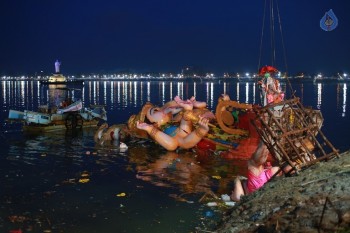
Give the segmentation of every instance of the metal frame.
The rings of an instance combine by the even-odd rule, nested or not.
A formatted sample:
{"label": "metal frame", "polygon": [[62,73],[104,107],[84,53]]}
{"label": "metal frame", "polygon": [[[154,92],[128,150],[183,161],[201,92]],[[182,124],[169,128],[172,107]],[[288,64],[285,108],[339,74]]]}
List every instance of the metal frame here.
{"label": "metal frame", "polygon": [[338,152],[326,137],[321,130],[324,119],[320,111],[309,108],[305,108],[301,103],[299,98],[295,98],[262,107],[255,106],[253,109],[257,116],[252,122],[261,138],[267,146],[271,154],[278,162],[281,168],[289,164],[293,169],[286,173],[294,171],[298,172],[301,168],[309,166],[319,161],[326,160],[339,156]]}

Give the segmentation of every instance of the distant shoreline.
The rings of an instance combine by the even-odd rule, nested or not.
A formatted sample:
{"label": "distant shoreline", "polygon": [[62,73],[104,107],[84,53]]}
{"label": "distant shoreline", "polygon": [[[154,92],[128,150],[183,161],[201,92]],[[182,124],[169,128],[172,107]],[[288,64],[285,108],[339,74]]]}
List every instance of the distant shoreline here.
{"label": "distant shoreline", "polygon": [[[136,77],[125,77],[105,76],[101,75],[101,76],[78,78],[68,76],[67,83],[77,82],[77,81],[81,82],[88,81],[213,81],[217,80],[224,81],[250,82],[254,82],[260,79],[260,77],[246,77],[242,78],[232,77],[182,77],[142,77],[144,76]],[[280,81],[301,81],[322,82],[326,82],[330,81],[337,82],[350,82],[350,78],[325,77],[321,78],[313,77],[306,77],[302,78],[298,77],[290,77],[286,78],[279,78]],[[21,76],[17,77],[7,76],[2,76],[0,79],[2,81],[44,81],[48,79],[48,77],[41,77]]]}

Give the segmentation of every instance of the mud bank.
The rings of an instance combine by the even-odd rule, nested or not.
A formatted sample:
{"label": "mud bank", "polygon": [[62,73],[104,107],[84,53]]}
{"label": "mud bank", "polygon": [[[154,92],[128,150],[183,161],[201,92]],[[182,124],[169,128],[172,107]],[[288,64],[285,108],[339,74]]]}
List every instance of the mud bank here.
{"label": "mud bank", "polygon": [[343,153],[339,157],[326,162],[320,162],[308,168],[301,171],[299,175],[288,177],[276,177],[265,185],[262,189],[251,195],[246,196],[229,211],[216,231],[217,233],[236,232],[321,232],[350,232],[350,151]]}

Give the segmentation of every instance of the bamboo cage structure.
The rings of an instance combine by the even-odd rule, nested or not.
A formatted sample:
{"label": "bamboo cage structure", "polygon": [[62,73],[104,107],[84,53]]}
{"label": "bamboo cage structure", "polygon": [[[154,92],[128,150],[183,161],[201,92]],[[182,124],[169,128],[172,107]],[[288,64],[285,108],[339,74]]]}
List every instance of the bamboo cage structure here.
{"label": "bamboo cage structure", "polygon": [[272,155],[279,164],[280,168],[289,165],[293,168],[288,173],[292,172],[293,170],[297,172],[301,169],[312,165],[319,161],[331,159],[335,157],[339,157],[339,152],[326,137],[321,130],[324,121],[321,111],[309,108],[305,108],[297,97],[262,107],[257,106],[253,107],[256,117],[252,122],[261,138],[264,142]]}

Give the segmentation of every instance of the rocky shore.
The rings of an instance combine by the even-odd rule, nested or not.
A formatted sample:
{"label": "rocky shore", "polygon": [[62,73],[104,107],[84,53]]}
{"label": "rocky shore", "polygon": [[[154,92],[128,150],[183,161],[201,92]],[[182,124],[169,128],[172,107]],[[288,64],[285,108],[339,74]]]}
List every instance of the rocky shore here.
{"label": "rocky shore", "polygon": [[246,196],[229,211],[216,231],[217,233],[250,232],[303,232],[314,233],[323,232],[350,232],[350,151],[341,154],[339,158],[335,158],[329,161],[320,162],[300,171],[299,175],[287,177],[276,177],[265,185],[262,189],[251,195]]}

